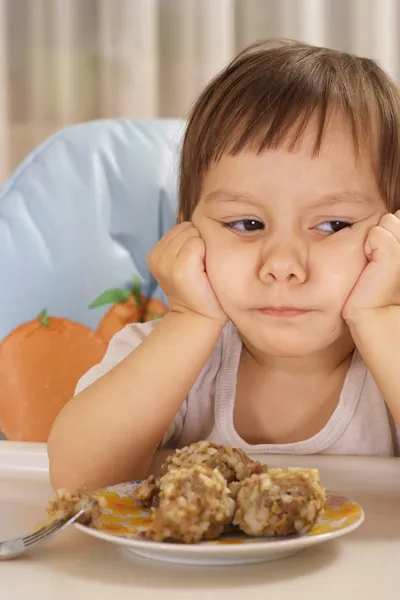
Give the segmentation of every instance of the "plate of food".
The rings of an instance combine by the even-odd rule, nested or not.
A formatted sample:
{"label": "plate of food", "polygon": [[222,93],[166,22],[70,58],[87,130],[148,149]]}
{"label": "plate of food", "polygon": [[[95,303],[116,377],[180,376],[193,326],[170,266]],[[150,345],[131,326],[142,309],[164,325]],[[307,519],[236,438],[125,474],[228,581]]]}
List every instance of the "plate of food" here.
{"label": "plate of food", "polygon": [[358,528],[364,520],[364,513],[360,505],[346,497],[325,491],[317,469],[291,468],[270,468],[248,457],[243,450],[208,442],[198,442],[175,452],[163,465],[159,477],[151,476],[144,481],[127,483],[103,489],[95,493],[59,491],[56,498],[51,501],[49,511],[52,516],[73,512],[90,498],[92,508],[76,526],[84,533],[124,547],[135,554],[146,558],[183,564],[212,565],[227,565],[246,564],[274,560],[292,555],[308,547],[340,537]]}

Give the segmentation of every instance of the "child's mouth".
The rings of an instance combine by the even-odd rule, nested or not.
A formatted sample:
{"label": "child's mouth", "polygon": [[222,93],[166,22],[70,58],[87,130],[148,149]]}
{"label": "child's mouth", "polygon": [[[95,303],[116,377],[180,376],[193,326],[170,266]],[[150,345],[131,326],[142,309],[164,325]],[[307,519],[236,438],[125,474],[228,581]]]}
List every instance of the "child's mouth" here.
{"label": "child's mouth", "polygon": [[289,318],[301,316],[306,314],[311,311],[306,309],[301,309],[293,307],[265,307],[260,309],[260,311],[263,315],[282,318]]}

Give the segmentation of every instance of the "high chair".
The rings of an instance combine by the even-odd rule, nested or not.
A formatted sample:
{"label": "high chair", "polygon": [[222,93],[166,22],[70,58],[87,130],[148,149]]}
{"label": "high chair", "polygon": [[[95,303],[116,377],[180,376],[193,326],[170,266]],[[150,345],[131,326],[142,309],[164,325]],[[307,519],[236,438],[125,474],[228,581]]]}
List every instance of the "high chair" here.
{"label": "high chair", "polygon": [[110,337],[127,322],[144,320],[162,315],[166,310],[166,298],[147,268],[147,253],[176,221],[178,161],[185,122],[178,120],[151,120],[111,119],[84,123],[62,130],[43,143],[27,157],[5,184],[0,194],[0,430],[6,439],[21,441],[45,441],[54,418],[71,396],[78,378],[104,355]]}

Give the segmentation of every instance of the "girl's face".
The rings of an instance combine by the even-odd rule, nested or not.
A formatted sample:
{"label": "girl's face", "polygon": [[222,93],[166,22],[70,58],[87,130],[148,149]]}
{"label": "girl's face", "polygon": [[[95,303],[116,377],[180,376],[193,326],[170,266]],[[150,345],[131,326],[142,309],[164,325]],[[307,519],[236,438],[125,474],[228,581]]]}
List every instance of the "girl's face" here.
{"label": "girl's face", "polygon": [[300,145],[292,152],[283,148],[256,153],[249,150],[234,156],[226,155],[209,169],[203,181],[201,197],[193,215],[193,223],[199,229],[206,246],[206,267],[209,278],[222,307],[247,342],[257,350],[273,356],[305,356],[325,349],[342,338],[348,337],[348,330],[341,316],[342,309],[351,291],[367,262],[363,248],[367,233],[387,210],[378,190],[369,152],[356,158],[351,135],[343,122],[332,120],[318,155],[313,157],[316,124],[310,124]]}

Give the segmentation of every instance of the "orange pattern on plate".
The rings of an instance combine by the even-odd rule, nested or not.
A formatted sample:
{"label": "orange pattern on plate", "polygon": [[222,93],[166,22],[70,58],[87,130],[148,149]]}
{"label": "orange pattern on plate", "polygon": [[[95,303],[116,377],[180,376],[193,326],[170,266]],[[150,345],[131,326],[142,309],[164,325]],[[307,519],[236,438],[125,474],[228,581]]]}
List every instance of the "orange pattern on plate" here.
{"label": "orange pattern on plate", "polygon": [[[150,523],[150,511],[141,509],[135,506],[131,497],[134,484],[125,484],[108,488],[99,492],[106,500],[106,507],[101,518],[95,527],[97,530],[124,537],[135,537],[147,528]],[[328,493],[326,511],[313,528],[306,536],[315,536],[340,530],[358,522],[362,515],[362,509],[357,503],[353,502],[342,496],[336,496]],[[257,543],[268,541],[275,542],[289,538],[258,538],[246,536],[240,532],[228,532],[219,539],[214,541],[202,542],[204,544],[223,545]]]}

